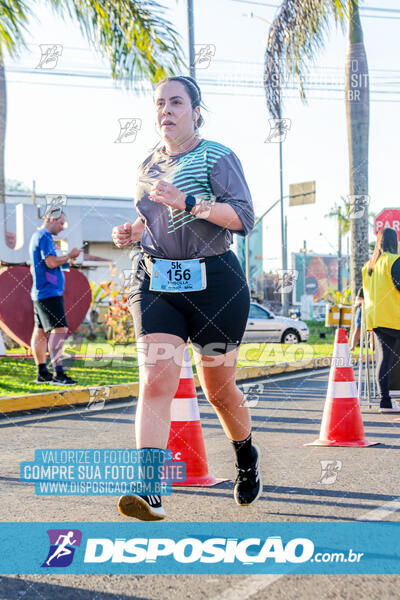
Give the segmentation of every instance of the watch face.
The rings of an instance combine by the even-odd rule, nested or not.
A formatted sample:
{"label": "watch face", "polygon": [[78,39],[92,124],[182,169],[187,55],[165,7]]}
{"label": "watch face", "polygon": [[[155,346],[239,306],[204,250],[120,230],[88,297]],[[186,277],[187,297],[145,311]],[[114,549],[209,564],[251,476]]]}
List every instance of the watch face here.
{"label": "watch face", "polygon": [[196,204],[196,200],[194,196],[190,195],[188,195],[185,201],[186,207],[185,211],[190,212],[195,205]]}

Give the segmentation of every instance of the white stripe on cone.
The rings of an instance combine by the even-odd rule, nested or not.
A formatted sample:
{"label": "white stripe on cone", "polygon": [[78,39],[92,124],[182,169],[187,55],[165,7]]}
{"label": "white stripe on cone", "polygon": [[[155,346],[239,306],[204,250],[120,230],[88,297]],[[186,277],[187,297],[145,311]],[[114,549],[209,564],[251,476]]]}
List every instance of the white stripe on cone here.
{"label": "white stripe on cone", "polygon": [[332,358],[332,366],[339,367],[347,367],[352,366],[351,357],[349,346],[347,343],[337,343],[334,347]]}
{"label": "white stripe on cone", "polygon": [[336,399],[341,398],[357,398],[357,389],[355,381],[343,382],[338,382],[328,381],[327,399],[332,398]]}
{"label": "white stripe on cone", "polygon": [[[193,421],[199,421],[200,419],[197,397],[191,398],[179,398],[175,397],[172,402],[171,407],[171,421],[178,421],[182,422]],[[181,370],[180,379],[189,379],[194,380],[190,352],[188,344],[186,343],[183,360],[183,364]]]}
{"label": "white stripe on cone", "polygon": [[193,421],[199,421],[200,417],[198,405],[197,398],[174,398],[172,402],[171,409],[171,421],[186,421],[184,422]]}

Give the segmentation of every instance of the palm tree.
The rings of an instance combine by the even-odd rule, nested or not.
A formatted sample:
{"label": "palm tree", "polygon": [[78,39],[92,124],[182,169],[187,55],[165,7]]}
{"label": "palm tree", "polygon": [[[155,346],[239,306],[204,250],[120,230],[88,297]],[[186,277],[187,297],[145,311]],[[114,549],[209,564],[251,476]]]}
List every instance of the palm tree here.
{"label": "palm tree", "polygon": [[[353,209],[350,197],[341,196],[341,203],[334,202],[336,203],[325,216],[329,218],[334,218],[339,220],[340,224],[340,232],[342,236],[344,236],[351,231],[351,218]],[[369,211],[368,214],[368,219],[369,227],[373,229],[375,223],[374,218],[375,220],[376,213]]]}
{"label": "palm tree", "polygon": [[[174,72],[183,64],[179,36],[168,20],[163,17],[165,10],[158,2],[151,0],[121,0],[117,2],[110,0],[92,0],[86,3],[79,0],[49,0],[49,5],[64,18],[68,16],[76,19],[82,32],[94,48],[109,59],[111,70],[111,75],[114,80],[123,80],[128,89],[134,80],[140,85],[146,80],[155,82]],[[4,63],[4,50],[7,49],[11,57],[18,56],[20,48],[27,47],[23,36],[33,12],[23,0],[10,0],[1,3],[0,18],[0,204],[3,203],[4,216],[3,223],[5,228],[5,185],[4,164],[7,109],[7,99]],[[0,235],[5,234],[0,229]]]}
{"label": "palm tree", "polygon": [[351,203],[348,197],[341,196],[341,203],[334,202],[335,204],[325,216],[329,218],[333,218],[338,219],[338,222],[340,234],[342,236],[346,235],[350,230],[350,224],[351,220],[350,217]]}
{"label": "palm tree", "polygon": [[308,61],[314,59],[318,51],[324,47],[326,33],[331,23],[340,24],[343,30],[348,22],[348,50],[346,64],[346,82],[345,86],[349,155],[351,217],[350,221],[351,237],[351,288],[354,299],[357,290],[362,284],[361,268],[368,259],[368,210],[365,202],[368,197],[368,151],[369,129],[369,92],[368,69],[357,0],[284,0],[279,11],[270,28],[267,47],[265,52],[264,83],[268,110],[273,118],[282,119],[282,82],[289,76],[297,77],[301,99],[305,100],[304,79]]}

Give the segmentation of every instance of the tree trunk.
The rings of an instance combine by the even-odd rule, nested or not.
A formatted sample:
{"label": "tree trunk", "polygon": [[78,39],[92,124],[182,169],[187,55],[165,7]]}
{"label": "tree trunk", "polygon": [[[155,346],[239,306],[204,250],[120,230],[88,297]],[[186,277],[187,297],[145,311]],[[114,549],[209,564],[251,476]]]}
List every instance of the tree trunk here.
{"label": "tree trunk", "polygon": [[368,233],[368,158],[369,136],[369,80],[367,59],[363,40],[363,36],[358,7],[354,0],[349,0],[349,6],[351,18],[349,28],[349,44],[346,65],[346,107],[349,155],[350,187],[351,270],[351,286],[353,302],[357,291],[362,284],[362,267],[369,258]]}
{"label": "tree trunk", "polygon": [[5,140],[7,116],[7,101],[6,86],[3,56],[3,48],[0,40],[0,203],[5,203],[5,176],[4,172],[5,156]]}
{"label": "tree trunk", "polygon": [[6,212],[5,195],[5,173],[4,169],[5,159],[5,143],[7,114],[7,100],[3,48],[1,41],[0,42],[0,236],[4,239],[7,246],[14,247],[13,238],[6,234],[7,226]]}

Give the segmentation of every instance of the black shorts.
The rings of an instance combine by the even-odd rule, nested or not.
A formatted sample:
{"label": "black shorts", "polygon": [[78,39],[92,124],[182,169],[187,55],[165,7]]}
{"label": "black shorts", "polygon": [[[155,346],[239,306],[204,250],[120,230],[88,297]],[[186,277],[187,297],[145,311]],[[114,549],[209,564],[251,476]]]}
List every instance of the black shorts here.
{"label": "black shorts", "polygon": [[190,292],[169,293],[149,290],[150,278],[145,259],[141,259],[134,278],[132,290],[128,297],[128,306],[134,321],[136,338],[151,333],[166,333],[178,336],[186,342],[190,338],[192,345],[203,355],[214,356],[227,353],[240,345],[246,326],[250,304],[250,295],[244,273],[235,254],[230,250],[223,254],[205,258],[207,285],[205,290]]}
{"label": "black shorts", "polygon": [[65,314],[64,301],[62,296],[57,296],[35,301],[34,302],[34,326],[43,329],[45,333],[47,333],[55,328],[68,327]]}

